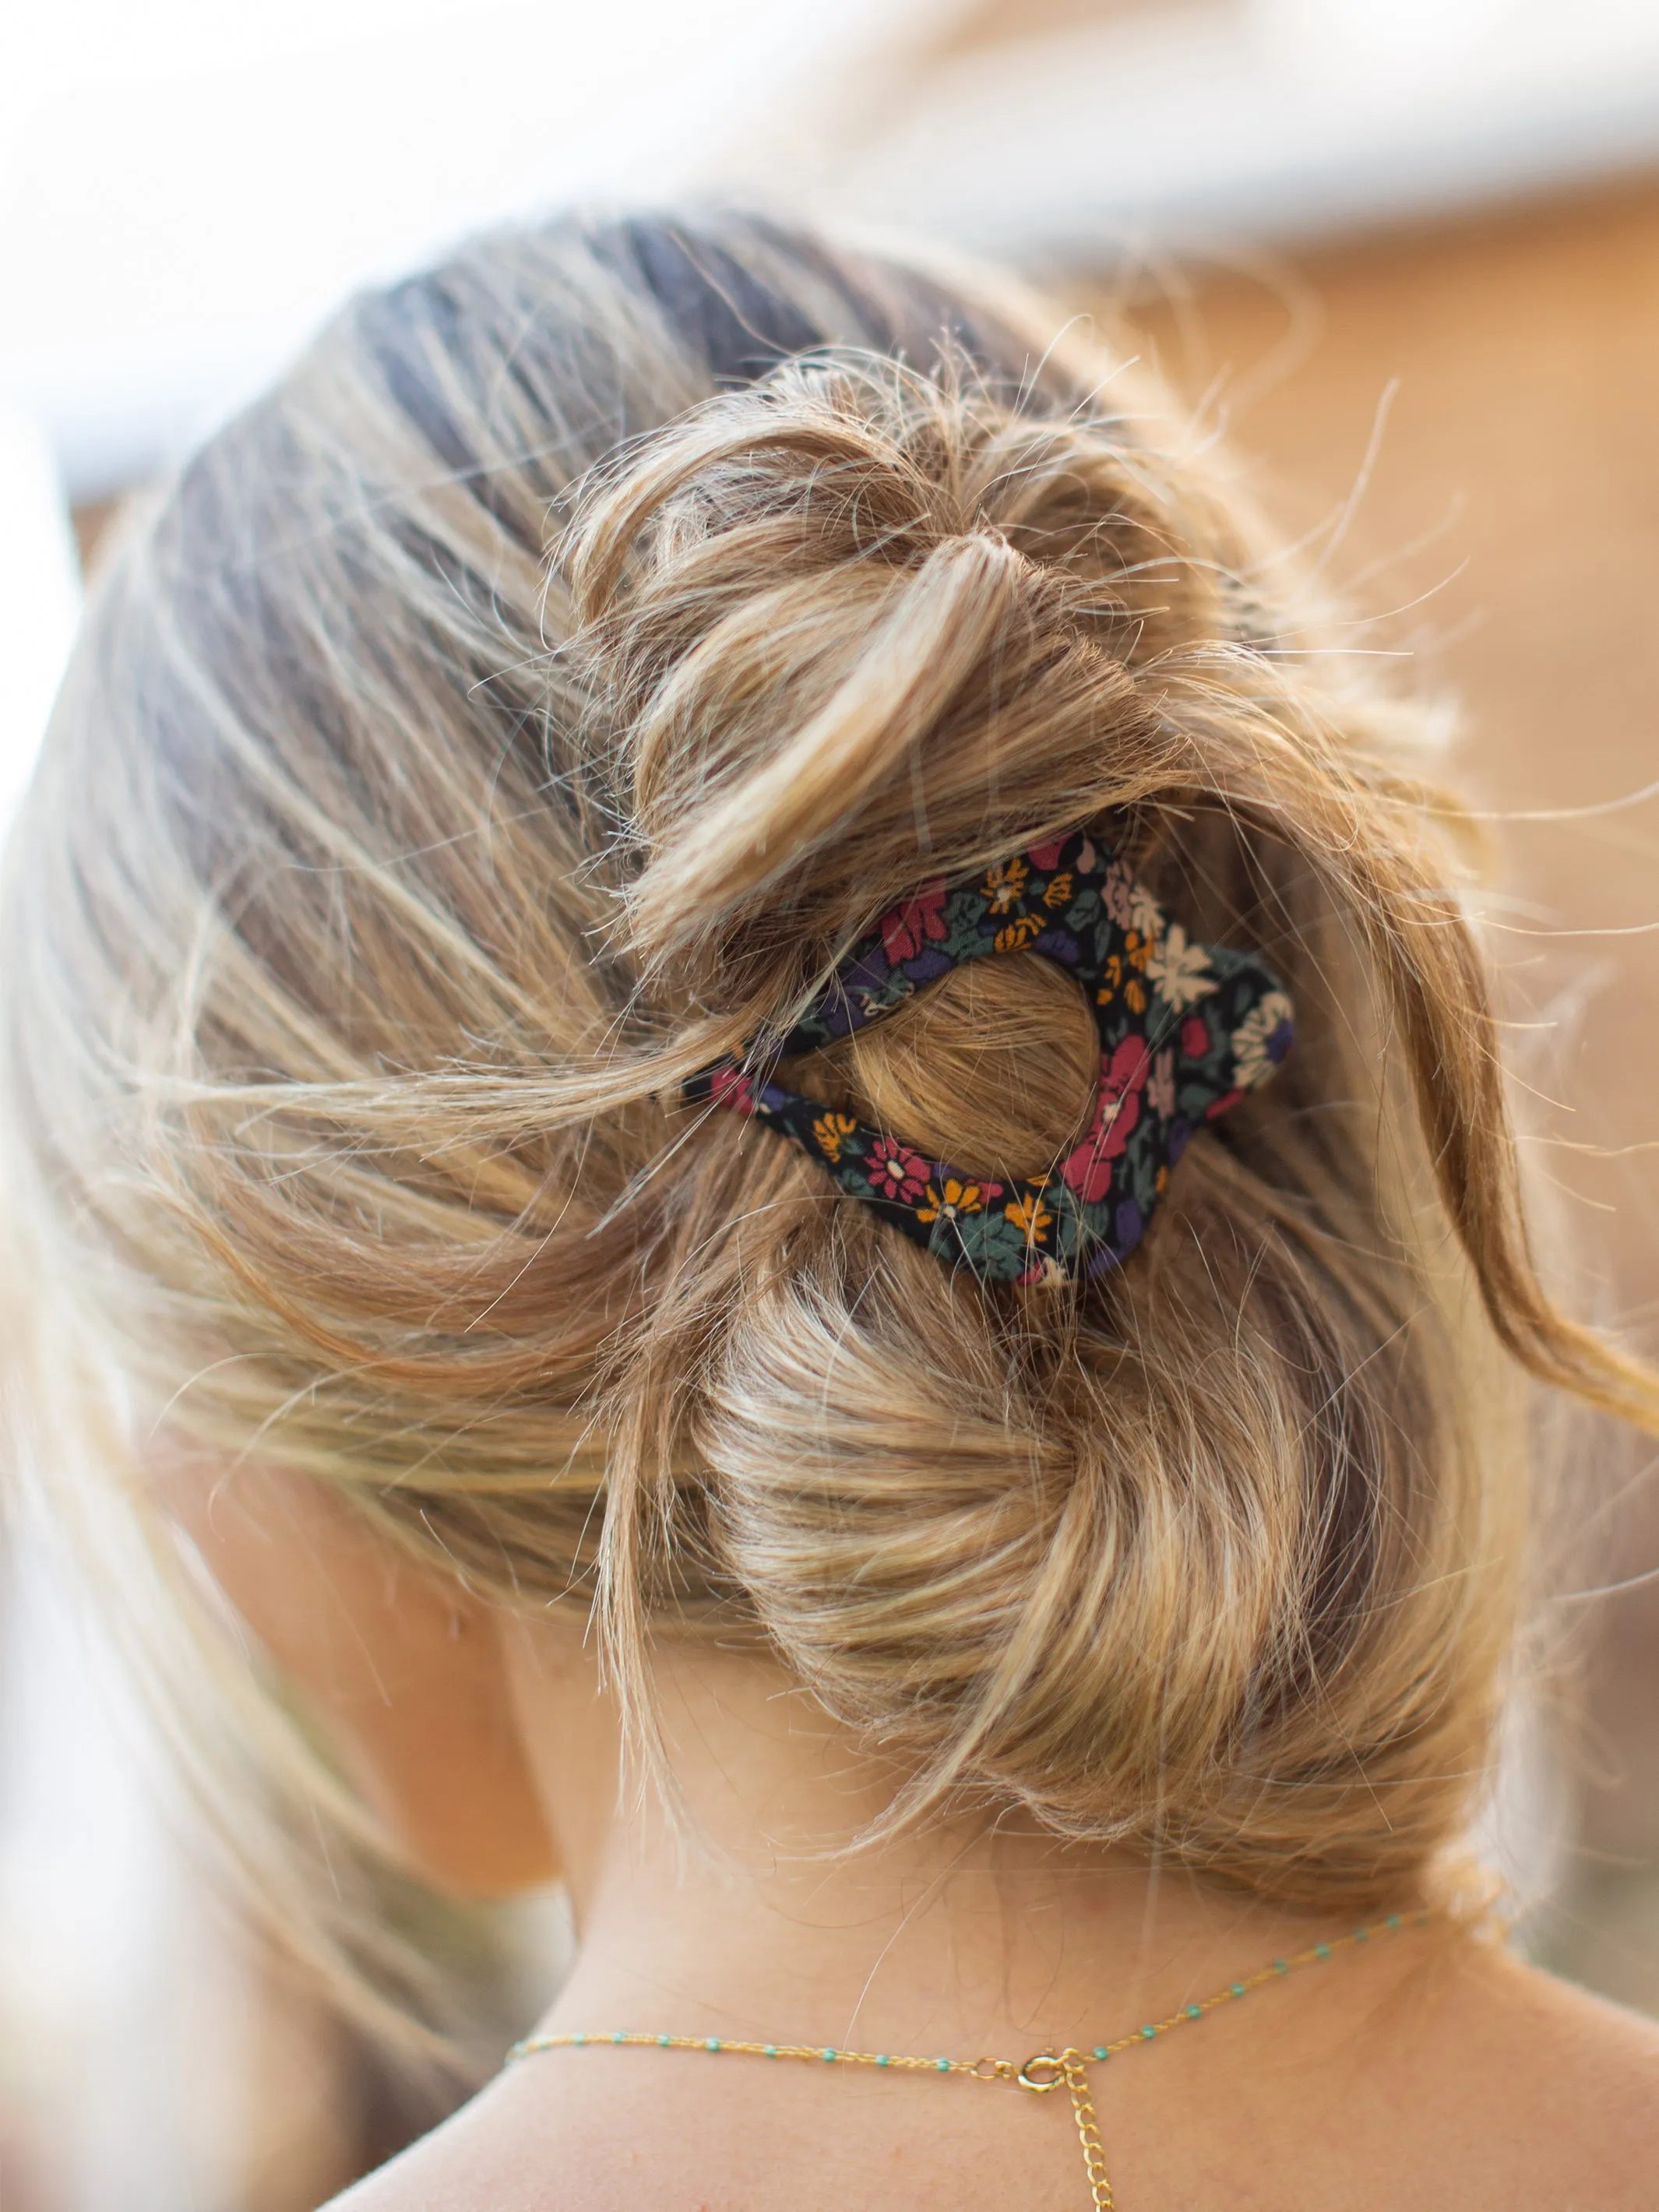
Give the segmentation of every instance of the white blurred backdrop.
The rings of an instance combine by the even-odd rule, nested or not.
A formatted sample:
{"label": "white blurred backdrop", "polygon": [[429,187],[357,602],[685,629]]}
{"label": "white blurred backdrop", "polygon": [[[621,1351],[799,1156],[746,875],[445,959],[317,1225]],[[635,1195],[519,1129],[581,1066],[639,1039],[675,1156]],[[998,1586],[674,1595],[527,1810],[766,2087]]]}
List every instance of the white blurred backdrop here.
{"label": "white blurred backdrop", "polygon": [[[150,477],[270,374],[352,286],[397,275],[477,227],[579,200],[649,202],[686,191],[762,198],[779,208],[924,231],[999,253],[1090,267],[1118,256],[1293,247],[1587,184],[1659,165],[1659,4],[1642,1],[1432,0],[707,0],[694,9],[656,0],[12,0],[0,17],[0,809],[25,775],[70,637],[81,584],[69,513]],[[279,2212],[303,2203],[304,2156],[258,2184],[246,2146],[256,1990],[178,1866],[137,1717],[45,1534],[17,1516],[0,1537],[0,2199],[8,2212]],[[1500,1826],[1524,1884],[1548,1881],[1564,1829],[1541,1765],[1529,1752],[1514,1760]],[[327,2131],[326,2101],[296,2092],[283,2126]]]}

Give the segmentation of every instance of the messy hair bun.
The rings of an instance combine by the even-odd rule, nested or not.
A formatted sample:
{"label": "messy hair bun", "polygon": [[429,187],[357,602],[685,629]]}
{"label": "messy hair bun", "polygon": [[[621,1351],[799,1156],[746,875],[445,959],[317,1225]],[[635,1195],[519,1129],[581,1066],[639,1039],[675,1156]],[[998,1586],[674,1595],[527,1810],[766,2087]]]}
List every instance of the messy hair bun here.
{"label": "messy hair bun", "polygon": [[[356,304],[271,398],[210,444],[125,548],[96,605],[16,848],[7,999],[14,1148],[46,1276],[119,1357],[125,1387],[205,1438],[261,1447],[343,1486],[398,1536],[511,1606],[596,1603],[615,1675],[647,1729],[645,1650],[653,1634],[751,1634],[907,1773],[895,1820],[966,1797],[1020,1806],[1062,1834],[1127,1840],[1287,1899],[1360,1904],[1420,1892],[1468,1814],[1512,1633],[1525,1498],[1506,1364],[1653,1423],[1651,1386],[1545,1301],[1528,1256],[1484,967],[1456,897],[1448,815],[1395,760],[1402,715],[1303,674],[1249,522],[1158,422],[1152,394],[1047,343],[1026,309],[956,295],[913,271],[740,221],[562,227],[485,242],[431,276]],[[877,915],[918,886],[1096,823],[1192,933],[1262,951],[1297,1000],[1299,1048],[1276,1082],[1188,1147],[1140,1251],[1116,1274],[1048,1296],[953,1273],[836,1194],[814,1164],[735,1116],[687,1108],[679,1085],[712,1056],[791,1018]],[[1016,955],[959,972],[805,1072],[802,1086],[986,1173],[1042,1174],[1090,1108],[1088,1009],[1054,969]]]}

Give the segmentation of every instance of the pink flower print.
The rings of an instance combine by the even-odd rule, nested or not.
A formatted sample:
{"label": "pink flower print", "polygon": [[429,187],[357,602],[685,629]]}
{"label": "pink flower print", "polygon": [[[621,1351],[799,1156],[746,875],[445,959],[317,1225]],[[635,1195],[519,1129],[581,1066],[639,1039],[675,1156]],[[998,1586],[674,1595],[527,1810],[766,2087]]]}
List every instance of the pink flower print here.
{"label": "pink flower print", "polygon": [[758,1111],[751,1078],[737,1068],[726,1067],[715,1070],[710,1078],[710,1093],[716,1102],[749,1117],[753,1117]]}
{"label": "pink flower print", "polygon": [[945,934],[944,908],[947,888],[942,878],[924,887],[915,897],[886,914],[878,927],[888,962],[896,966],[917,957],[927,943],[942,940]]}
{"label": "pink flower print", "polygon": [[930,1172],[928,1164],[921,1157],[894,1139],[883,1137],[872,1148],[869,1157],[868,1180],[878,1195],[913,1206],[927,1189]]}
{"label": "pink flower print", "polygon": [[1061,1173],[1066,1183],[1086,1203],[1097,1202],[1106,1195],[1112,1183],[1112,1163],[1121,1154],[1139,1119],[1141,1096],[1151,1073],[1152,1058],[1144,1037],[1133,1035],[1120,1042],[1108,1060],[1103,1057],[1101,1088],[1092,1126],[1086,1138],[1062,1164]]}
{"label": "pink flower print", "polygon": [[1211,1042],[1209,1029],[1203,1019],[1194,1015],[1188,1017],[1182,1025],[1181,1034],[1181,1049],[1187,1058],[1195,1060],[1203,1058],[1209,1050]]}
{"label": "pink flower print", "polygon": [[1057,867],[1063,846],[1064,840],[1053,840],[1028,848],[1027,857],[1033,866],[1042,873],[1051,873]]}
{"label": "pink flower print", "polygon": [[1101,888],[1103,907],[1109,918],[1121,929],[1130,927],[1134,913],[1133,879],[1121,862],[1114,860],[1105,872]]}
{"label": "pink flower print", "polygon": [[1158,1053],[1153,1064],[1147,1092],[1148,1102],[1152,1110],[1161,1120],[1167,1121],[1173,1117],[1176,1109],[1173,1051],[1166,1049]]}

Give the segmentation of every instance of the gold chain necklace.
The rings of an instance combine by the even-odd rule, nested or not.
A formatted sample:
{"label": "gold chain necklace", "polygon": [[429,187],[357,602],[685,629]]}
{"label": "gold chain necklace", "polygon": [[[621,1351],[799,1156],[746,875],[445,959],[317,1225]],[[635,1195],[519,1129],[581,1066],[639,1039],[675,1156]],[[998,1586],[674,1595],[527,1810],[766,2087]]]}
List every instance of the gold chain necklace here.
{"label": "gold chain necklace", "polygon": [[1258,1988],[1383,1936],[1425,1923],[1433,1915],[1427,1910],[1393,1915],[1285,1957],[1226,1985],[1205,2000],[1186,2003],[1165,2019],[1148,2023],[1108,2043],[1043,2051],[1018,2065],[1012,2060],[932,2058],[799,2044],[776,2044],[620,2030],[599,2033],[579,2031],[531,2036],[513,2045],[507,2063],[552,2050],[611,2046],[672,2050],[969,2076],[977,2080],[1009,2083],[1041,2095],[1064,2086],[1068,2091],[1095,2212],[1113,2212],[1114,2199],[1086,2069],[1091,2063],[1103,2062],[1243,1998]]}

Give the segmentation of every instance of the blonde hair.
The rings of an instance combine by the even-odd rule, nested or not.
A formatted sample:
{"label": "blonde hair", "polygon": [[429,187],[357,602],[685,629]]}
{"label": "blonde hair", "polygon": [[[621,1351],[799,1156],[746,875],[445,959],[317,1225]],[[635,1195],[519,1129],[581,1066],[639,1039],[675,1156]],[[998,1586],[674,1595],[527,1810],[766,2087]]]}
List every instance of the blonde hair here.
{"label": "blonde hair", "polygon": [[[906,1773],[893,1822],[967,1800],[1022,1807],[1060,1834],[1124,1841],[1280,1899],[1349,1908],[1424,1894],[1480,1788],[1523,1578],[1529,1500],[1515,1369],[1656,1426],[1651,1380],[1550,1305],[1529,1258],[1486,970],[1460,902],[1455,812],[1415,781],[1405,709],[1308,674],[1284,565],[1136,385],[1016,302],[738,216],[701,222],[566,223],[484,241],[429,275],[357,301],[268,398],[212,440],[128,538],[99,590],[11,854],[5,1009],[8,1183],[32,1285],[37,1402],[83,1371],[216,1449],[276,1457],[340,1486],[400,1541],[507,1607],[590,1602],[641,1736],[653,1634],[751,1635]],[[760,1027],[784,1024],[878,914],[917,886],[1097,821],[1190,931],[1263,951],[1296,1000],[1299,1046],[1274,1083],[1190,1145],[1141,1249],[1118,1273],[1072,1292],[978,1285],[896,1238],[769,1133],[679,1102],[681,1079]],[[977,1171],[1042,1172],[1091,1102],[1088,1012],[1046,964],[1012,956],[956,975],[809,1071],[802,1085]]]}

